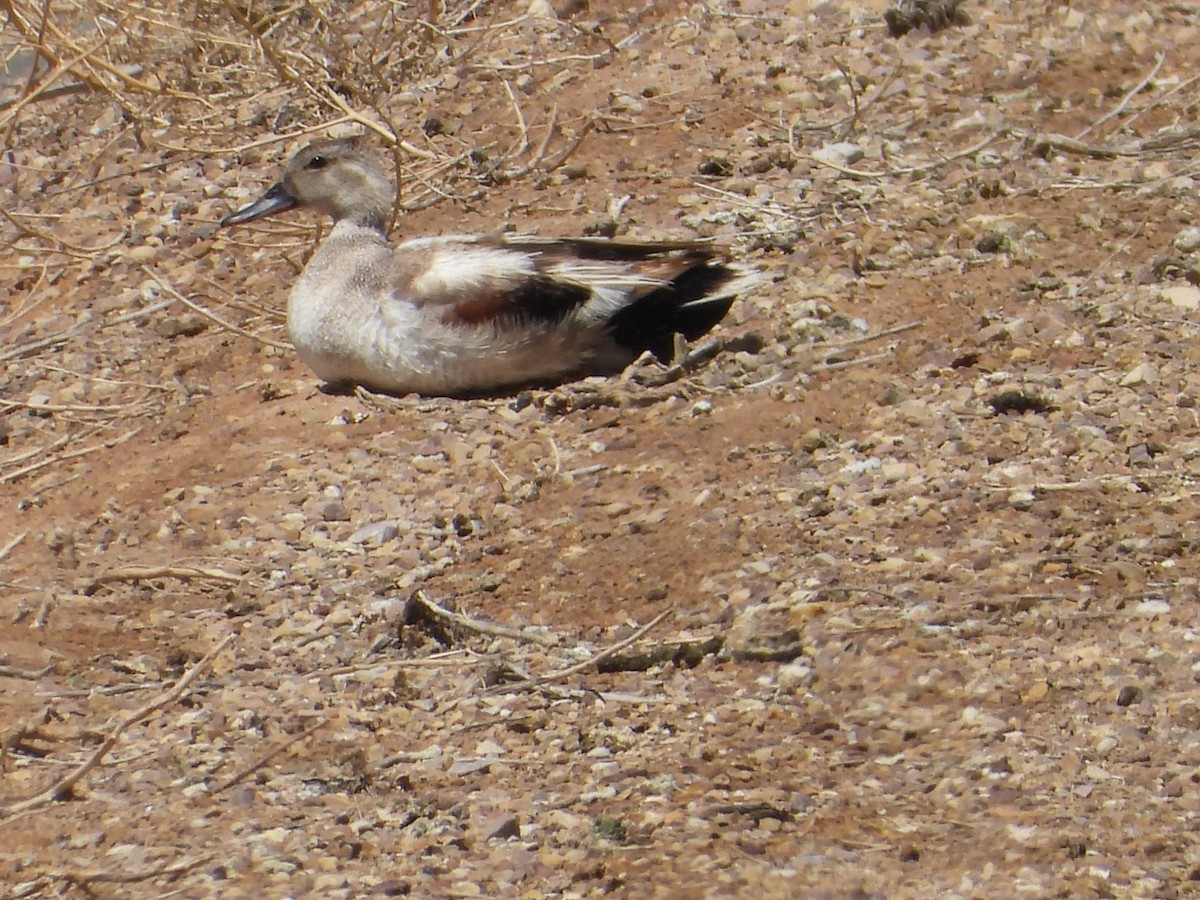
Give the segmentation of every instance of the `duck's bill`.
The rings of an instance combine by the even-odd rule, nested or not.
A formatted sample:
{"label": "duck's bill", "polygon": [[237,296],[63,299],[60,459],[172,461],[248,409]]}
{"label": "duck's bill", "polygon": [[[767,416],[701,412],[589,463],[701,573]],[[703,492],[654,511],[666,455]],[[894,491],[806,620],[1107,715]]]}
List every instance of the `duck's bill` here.
{"label": "duck's bill", "polygon": [[221,226],[230,226],[246,222],[289,209],[295,206],[297,202],[295,198],[289,194],[282,182],[274,184],[260,199],[232,213],[221,221]]}

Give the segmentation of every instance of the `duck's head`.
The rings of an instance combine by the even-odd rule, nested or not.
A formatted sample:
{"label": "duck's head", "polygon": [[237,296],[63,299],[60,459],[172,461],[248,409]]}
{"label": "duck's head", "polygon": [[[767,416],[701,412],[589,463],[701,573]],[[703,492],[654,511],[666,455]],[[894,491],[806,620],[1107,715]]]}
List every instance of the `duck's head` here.
{"label": "duck's head", "polygon": [[298,206],[307,206],[332,217],[337,221],[346,220],[382,231],[391,209],[393,193],[389,180],[374,156],[354,139],[315,141],[296,154],[286,166],[282,179],[256,201],[234,212],[221,221],[222,226],[239,224]]}

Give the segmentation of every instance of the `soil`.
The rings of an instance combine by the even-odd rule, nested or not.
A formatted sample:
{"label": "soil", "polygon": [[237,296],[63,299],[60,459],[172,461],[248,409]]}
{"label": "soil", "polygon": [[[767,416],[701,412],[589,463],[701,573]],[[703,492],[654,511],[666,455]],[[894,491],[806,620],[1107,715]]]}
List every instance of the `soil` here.
{"label": "soil", "polygon": [[[1199,875],[1199,564],[1190,532],[1200,512],[1200,273],[1195,222],[1199,11],[1188,4],[981,2],[959,4],[972,23],[889,37],[882,0],[811,2],[382,4],[276,6],[15,3],[4,36],[0,329],[0,728],[0,894],[7,896],[827,897],[1194,896]],[[712,334],[718,353],[680,371],[643,359],[623,375],[470,400],[326,394],[285,343],[285,295],[325,224],[306,214],[220,231],[218,220],[269,185],[285,159],[313,135],[360,132],[391,153],[401,187],[394,235],[515,230],[718,241],[765,278]]]}

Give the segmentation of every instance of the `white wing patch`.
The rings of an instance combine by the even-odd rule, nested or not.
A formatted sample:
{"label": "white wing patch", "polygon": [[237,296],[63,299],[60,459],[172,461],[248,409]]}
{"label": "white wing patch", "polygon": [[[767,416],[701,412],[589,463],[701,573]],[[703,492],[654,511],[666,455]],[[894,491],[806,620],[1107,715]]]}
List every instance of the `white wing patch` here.
{"label": "white wing patch", "polygon": [[428,249],[430,255],[423,271],[416,275],[411,282],[412,300],[419,303],[450,304],[463,300],[465,295],[491,289],[508,289],[521,280],[536,274],[534,260],[529,254],[475,245],[451,245],[438,247],[432,244]]}

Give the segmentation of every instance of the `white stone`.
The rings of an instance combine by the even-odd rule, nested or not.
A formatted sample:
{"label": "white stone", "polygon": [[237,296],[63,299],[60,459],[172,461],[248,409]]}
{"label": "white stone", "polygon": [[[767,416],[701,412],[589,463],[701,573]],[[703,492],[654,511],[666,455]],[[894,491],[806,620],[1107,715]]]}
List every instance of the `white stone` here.
{"label": "white stone", "polygon": [[1200,248],[1200,227],[1190,226],[1179,231],[1174,238],[1172,242],[1173,246],[1181,252],[1190,253]]}
{"label": "white stone", "polygon": [[1200,307],[1200,287],[1190,285],[1175,285],[1167,287],[1162,290],[1162,297],[1178,308],[1188,311],[1193,311]]}
{"label": "white stone", "polygon": [[840,142],[823,146],[812,154],[813,158],[821,162],[844,168],[851,166],[864,158],[865,152],[859,145],[848,142]]}

